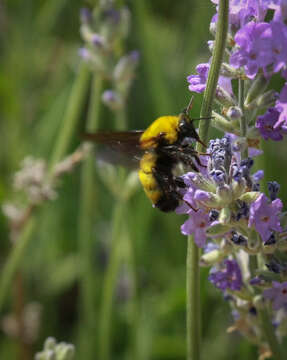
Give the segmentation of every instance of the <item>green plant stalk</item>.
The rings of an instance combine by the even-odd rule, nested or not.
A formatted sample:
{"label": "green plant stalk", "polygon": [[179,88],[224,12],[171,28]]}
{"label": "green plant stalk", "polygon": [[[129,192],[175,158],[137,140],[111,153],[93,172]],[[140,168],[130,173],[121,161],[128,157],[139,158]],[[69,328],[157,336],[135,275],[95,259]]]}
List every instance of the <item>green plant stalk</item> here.
{"label": "green plant stalk", "polygon": [[259,314],[262,327],[264,335],[265,335],[265,340],[267,341],[272,352],[272,354],[275,360],[281,360],[285,359],[285,357],[282,352],[276,336],[274,332],[274,328],[270,320],[270,317],[268,313],[266,308],[264,309],[259,310]]}
{"label": "green plant stalk", "polygon": [[50,174],[51,174],[55,165],[65,156],[69,146],[72,137],[75,130],[86,95],[86,90],[87,90],[90,77],[90,73],[87,63],[86,65],[83,61],[80,66],[79,72],[76,80],[73,86],[65,114],[63,120],[63,124],[59,135],[56,142],[49,164]]}
{"label": "green plant stalk", "polygon": [[105,274],[100,316],[99,323],[99,356],[102,360],[106,360],[110,359],[110,352],[111,348],[110,343],[110,330],[112,314],[113,302],[116,280],[121,258],[121,227],[123,218],[125,203],[120,199],[116,201],[114,209],[112,225],[112,234],[111,249],[108,268]]}
{"label": "green plant stalk", "polygon": [[[248,126],[247,123],[247,119],[244,112],[244,84],[245,86],[244,80],[240,79],[238,81],[238,94],[239,106],[242,111],[242,116],[240,119],[240,133],[242,137],[246,138],[247,130]],[[241,153],[241,159],[245,159],[248,158],[248,146],[242,150]]]}
{"label": "green plant stalk", "polygon": [[2,271],[0,282],[0,311],[2,310],[7,295],[11,287],[13,277],[16,271],[21,263],[23,257],[32,237],[33,231],[35,227],[36,222],[34,217],[31,217],[29,221],[25,227],[22,231],[20,235],[12,249]]}
{"label": "green plant stalk", "polygon": [[[200,347],[201,345],[201,329],[200,298],[200,281],[199,262],[200,250],[194,242],[191,236],[188,237],[187,252],[186,282],[187,294],[187,360],[199,360],[201,355]],[[228,22],[229,0],[220,0],[219,5],[217,28],[213,55],[202,104],[200,116],[206,118],[211,117],[212,107],[219,75],[221,65],[223,58],[228,28]],[[206,143],[208,139],[208,133],[210,121],[200,121],[199,130],[199,136],[204,143]],[[204,150],[202,145],[198,143],[196,149],[201,152]]]}
{"label": "green plant stalk", "polygon": [[[94,359],[95,349],[96,317],[95,295],[94,291],[95,287],[95,278],[93,262],[93,252],[95,241],[95,235],[93,231],[95,218],[95,197],[96,189],[94,156],[91,154],[82,165],[81,180],[79,219],[78,232],[78,237],[80,264],[80,310],[81,316],[80,339],[80,353],[84,354],[85,359],[90,360]],[[103,80],[99,74],[93,75],[90,101],[87,124],[86,127],[87,131],[93,132],[97,130],[98,126],[101,103],[101,96]]]}
{"label": "green plant stalk", "polygon": [[[64,156],[67,151],[73,132],[72,130],[75,128],[75,124],[80,114],[84,100],[89,78],[89,74],[86,65],[82,65],[74,84],[72,90],[64,119],[64,123],[57,140],[57,144],[51,157],[50,165],[50,169]],[[6,262],[2,270],[0,280],[0,311],[2,309],[16,270],[18,269],[25,255],[25,251],[32,240],[36,222],[34,218],[35,209],[32,215],[23,227],[15,245],[13,246]]]}
{"label": "green plant stalk", "polygon": [[133,1],[135,20],[139,34],[140,47],[143,49],[143,62],[145,65],[145,70],[149,85],[151,99],[155,113],[159,115],[172,113],[173,109],[173,99],[171,98],[164,80],[162,76],[162,69],[161,58],[157,54],[157,48],[154,39],[154,35],[152,27],[153,25],[152,18],[149,13],[148,3],[150,2],[139,0]]}

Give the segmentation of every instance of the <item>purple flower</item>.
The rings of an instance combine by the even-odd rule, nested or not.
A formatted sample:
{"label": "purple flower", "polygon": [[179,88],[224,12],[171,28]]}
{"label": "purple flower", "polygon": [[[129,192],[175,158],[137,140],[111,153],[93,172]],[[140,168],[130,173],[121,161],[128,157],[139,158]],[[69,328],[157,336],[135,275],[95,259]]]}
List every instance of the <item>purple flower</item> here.
{"label": "purple flower", "polygon": [[239,46],[239,50],[235,51],[230,58],[230,64],[236,68],[240,67],[244,67],[247,76],[252,79],[255,77],[260,67],[264,69],[268,66],[267,65],[271,64],[273,59],[272,50],[272,32],[270,23],[260,22],[262,23],[249,22],[237,32],[234,39],[238,46]]}
{"label": "purple flower", "polygon": [[218,271],[214,268],[211,269],[209,277],[209,281],[213,283],[216,287],[222,290],[230,289],[231,290],[237,291],[241,289],[243,283],[242,281],[242,277],[240,268],[238,264],[235,260],[225,260],[224,263],[224,267],[220,270]]}
{"label": "purple flower", "polygon": [[287,41],[287,28],[285,24],[281,22],[277,21],[273,21],[269,24],[271,25],[272,35],[272,42],[273,64],[273,71],[276,72],[280,71],[286,64],[287,54],[287,49],[286,45]]}
{"label": "purple flower", "polygon": [[287,282],[280,283],[276,281],[272,281],[272,288],[264,290],[263,295],[265,298],[271,300],[273,304],[273,308],[274,310],[278,310],[283,307],[287,307]]}
{"label": "purple flower", "polygon": [[250,205],[250,215],[249,220],[248,227],[255,226],[255,229],[260,233],[261,237],[264,242],[269,239],[273,231],[277,231],[281,232],[282,230],[279,219],[278,214],[281,210],[283,205],[280,199],[276,199],[270,203],[266,195],[262,194]]}
{"label": "purple flower", "polygon": [[278,110],[279,114],[278,120],[274,126],[275,129],[282,128],[282,129],[285,133],[287,129],[287,84],[286,82],[280,93],[280,96],[276,103],[275,108]]}
{"label": "purple flower", "polygon": [[[229,21],[231,25],[235,25],[237,27],[241,27],[248,22],[253,18],[258,21],[263,21],[267,11],[270,6],[273,2],[272,0],[259,1],[257,0],[231,0],[229,6]],[[214,3],[218,4],[218,0],[210,0]]]}
{"label": "purple flower", "polygon": [[[190,75],[186,78],[189,84],[189,90],[194,92],[201,93],[205,90],[210,64],[208,63],[204,63],[197,65],[196,70],[198,74],[199,75]],[[224,76],[219,76],[218,86],[219,84],[219,86],[230,94],[232,94],[232,90],[231,79]],[[218,87],[217,89],[217,93],[219,91]]]}
{"label": "purple flower", "polygon": [[209,217],[207,213],[200,209],[197,211],[190,209],[188,213],[189,217],[186,221],[181,227],[181,232],[185,235],[194,235],[194,240],[197,245],[197,246],[202,247],[201,248],[205,246],[207,236],[206,235],[206,231],[210,224]]}
{"label": "purple flower", "polygon": [[280,113],[274,106],[273,108],[269,108],[265,114],[261,116],[258,116],[256,123],[256,127],[259,131],[264,140],[266,140],[271,139],[275,141],[279,141],[283,139],[282,128],[278,126],[275,130],[274,126],[278,121],[278,120]]}
{"label": "purple flower", "polygon": [[196,70],[198,74],[199,75],[191,75],[187,77],[187,81],[189,82],[189,90],[194,92],[201,93],[205,90],[205,87],[207,79],[209,69],[210,65],[207,63],[204,63],[197,65]]}

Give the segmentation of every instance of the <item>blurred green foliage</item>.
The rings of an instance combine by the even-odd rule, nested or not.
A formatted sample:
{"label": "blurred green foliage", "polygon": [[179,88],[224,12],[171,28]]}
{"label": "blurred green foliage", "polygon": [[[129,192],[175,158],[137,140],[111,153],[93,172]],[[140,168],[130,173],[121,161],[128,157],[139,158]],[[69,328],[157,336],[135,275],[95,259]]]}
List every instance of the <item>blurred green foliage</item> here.
{"label": "blurred green foliage", "polygon": [[[55,145],[55,139],[61,127],[70,92],[79,68],[78,48],[82,45],[79,33],[79,11],[82,6],[92,4],[87,2],[58,0],[12,0],[0,3],[1,78],[0,83],[0,140],[1,144],[0,163],[0,203],[17,198],[12,189],[12,175],[19,167],[20,161],[27,155],[49,159]],[[1,332],[0,359],[31,359],[31,354],[42,348],[43,340],[49,336],[75,344],[77,351],[76,359],[86,359],[85,344],[95,344],[92,359],[99,359],[98,329],[103,289],[111,253],[111,222],[115,201],[95,168],[96,178],[94,186],[94,209],[92,216],[94,238],[91,245],[93,262],[94,280],[90,285],[95,296],[94,309],[94,332],[86,332],[79,312],[80,282],[79,264],[86,261],[78,250],[79,244],[77,239],[80,195],[80,168],[62,178],[58,199],[45,205],[37,214],[36,228],[18,275],[21,274],[20,295],[17,277],[10,286],[9,298],[1,315],[2,325],[8,314],[17,316],[21,296],[20,312],[30,302],[41,303],[42,313],[38,335],[32,344],[23,344],[22,340]],[[120,235],[131,238],[133,267],[122,261],[116,274],[117,282],[111,317],[110,359],[165,360],[185,359],[185,272],[186,238],[179,233],[184,217],[173,214],[165,215],[153,208],[140,188],[125,206],[125,227]],[[209,55],[206,42],[210,37],[208,30],[214,7],[210,1],[160,1],[129,0],[127,4],[132,13],[132,31],[125,46],[127,50],[139,49],[141,60],[128,102],[128,129],[144,129],[159,115],[177,114],[188,102],[190,95],[187,88],[186,76],[193,72],[198,63],[208,61]],[[208,270],[202,271],[203,359],[256,359],[256,349],[236,335],[226,334],[226,329],[231,323],[228,305],[207,280]],[[269,146],[265,169],[267,180],[273,179],[283,153],[284,144],[273,148]],[[1,249],[0,262],[4,264],[10,252],[9,225],[2,213],[0,219]],[[68,151],[72,152],[80,142],[80,133],[84,130],[87,114],[87,108],[82,114]],[[106,109],[101,110],[100,128],[113,128],[114,115]],[[196,96],[193,114],[198,117],[201,96]],[[282,169],[276,181],[283,181],[286,174]],[[286,195],[286,188],[281,191]]]}

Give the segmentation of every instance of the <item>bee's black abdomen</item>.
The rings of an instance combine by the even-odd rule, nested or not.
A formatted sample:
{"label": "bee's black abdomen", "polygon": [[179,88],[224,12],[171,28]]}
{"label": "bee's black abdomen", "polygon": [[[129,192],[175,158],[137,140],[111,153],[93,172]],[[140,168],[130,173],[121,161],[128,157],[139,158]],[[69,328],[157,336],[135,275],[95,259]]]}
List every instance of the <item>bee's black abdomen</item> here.
{"label": "bee's black abdomen", "polygon": [[179,201],[177,197],[170,194],[172,196],[162,196],[159,200],[155,205],[158,209],[164,212],[171,212],[175,210],[179,205]]}

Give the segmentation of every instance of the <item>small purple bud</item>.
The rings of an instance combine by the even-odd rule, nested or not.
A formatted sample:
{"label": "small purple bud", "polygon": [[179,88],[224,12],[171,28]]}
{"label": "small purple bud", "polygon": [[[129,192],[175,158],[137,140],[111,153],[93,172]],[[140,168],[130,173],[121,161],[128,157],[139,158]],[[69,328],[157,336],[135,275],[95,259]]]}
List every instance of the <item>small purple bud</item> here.
{"label": "small purple bud", "polygon": [[262,279],[259,279],[261,278],[257,276],[257,277],[252,278],[249,282],[250,285],[258,285],[262,284]]}
{"label": "small purple bud", "polygon": [[87,24],[90,23],[92,19],[92,15],[91,11],[87,8],[84,8],[80,9],[80,19],[83,24]]}
{"label": "small purple bud", "polygon": [[91,57],[90,51],[87,49],[83,47],[84,48],[80,48],[78,51],[79,56],[84,60],[89,60]]}
{"label": "small purple bud", "polygon": [[93,34],[92,38],[92,42],[95,47],[102,48],[104,44],[104,40],[103,37],[98,34]]}
{"label": "small purple bud", "polygon": [[268,190],[271,201],[275,200],[278,196],[277,196],[280,189],[280,184],[278,182],[274,181],[271,181],[267,183],[268,185]]}
{"label": "small purple bud", "polygon": [[208,216],[209,214],[209,221],[212,222],[217,220],[219,216],[219,211],[214,209],[213,209],[209,212]]}

